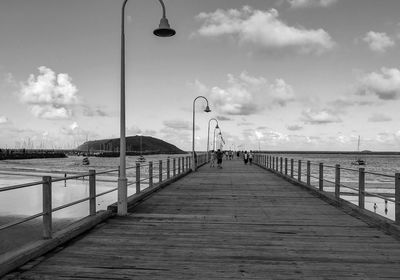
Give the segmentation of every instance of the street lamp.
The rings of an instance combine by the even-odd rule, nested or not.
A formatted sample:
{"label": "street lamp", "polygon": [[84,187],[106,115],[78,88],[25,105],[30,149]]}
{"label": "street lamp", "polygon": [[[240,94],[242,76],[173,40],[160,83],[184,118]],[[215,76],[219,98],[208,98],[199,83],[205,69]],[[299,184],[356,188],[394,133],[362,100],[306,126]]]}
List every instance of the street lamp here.
{"label": "street lamp", "polygon": [[195,101],[200,98],[203,98],[206,102],[207,103],[206,107],[204,111],[208,113],[209,112],[211,112],[207,98],[206,98],[203,96],[199,96],[195,98],[193,102],[193,122],[192,143],[192,170],[195,171],[196,171],[195,158]]}
{"label": "street lamp", "polygon": [[215,120],[217,124],[216,123],[216,128],[219,128],[218,124],[218,120],[214,118],[211,118],[208,123],[208,130],[207,145],[207,160],[211,160],[209,158],[210,154],[209,156],[209,142],[210,126],[210,122],[213,120]]}
{"label": "street lamp", "polygon": [[214,130],[213,145],[213,149],[215,152],[215,133],[216,129],[219,129],[220,133],[221,131],[221,130],[219,126],[216,126]]}
{"label": "street lamp", "polygon": [[[121,26],[121,70],[120,93],[120,170],[118,180],[118,201],[117,206],[118,210],[118,215],[127,215],[127,189],[126,166],[126,139],[125,128],[126,130],[125,121],[125,8],[128,0],[124,0],[122,7]],[[160,21],[159,28],[154,30],[153,34],[160,37],[170,37],[176,34],[175,30],[171,29],[169,25],[168,21],[165,15],[165,6],[162,0],[159,0],[163,11],[163,15]]]}

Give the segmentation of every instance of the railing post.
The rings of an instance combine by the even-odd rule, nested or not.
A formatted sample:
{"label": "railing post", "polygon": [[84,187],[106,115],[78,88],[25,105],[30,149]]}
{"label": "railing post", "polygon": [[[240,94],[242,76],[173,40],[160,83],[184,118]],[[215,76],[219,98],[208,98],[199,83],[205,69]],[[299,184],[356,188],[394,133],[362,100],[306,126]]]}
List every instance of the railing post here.
{"label": "railing post", "polygon": [[149,188],[153,187],[153,163],[151,160],[149,163]]}
{"label": "railing post", "polygon": [[282,175],[283,171],[283,159],[284,158],[280,157],[280,172]]}
{"label": "railing post", "polygon": [[167,167],[167,179],[170,179],[170,160],[168,157],[166,165],[167,165],[166,169]]}
{"label": "railing post", "polygon": [[275,157],[272,157],[272,170],[275,170]]}
{"label": "railing post", "polygon": [[181,159],[182,158],[178,157],[178,173],[176,174],[180,174],[181,172]]}
{"label": "railing post", "polygon": [[42,179],[44,182],[42,186],[43,202],[43,238],[46,239],[51,239],[52,237],[52,181],[51,176],[44,176]]}
{"label": "railing post", "polygon": [[162,160],[159,160],[159,182],[162,182]]}
{"label": "railing post", "polygon": [[94,216],[96,213],[96,171],[91,169],[89,171],[89,212],[90,216]]}
{"label": "railing post", "polygon": [[301,166],[301,160],[298,160],[298,181],[301,182],[301,169],[302,171]]}
{"label": "railing post", "polygon": [[336,199],[339,199],[340,197],[340,165],[338,164],[336,164],[335,169],[335,195]]}
{"label": "railing post", "polygon": [[176,160],[174,157],[173,162],[173,177],[177,176],[176,175]]}
{"label": "railing post", "polygon": [[279,172],[279,157],[276,157],[276,171]]}
{"label": "railing post", "polygon": [[323,163],[319,163],[319,190],[322,191],[323,191]]}
{"label": "railing post", "polygon": [[140,171],[141,167],[140,163],[136,163],[136,193],[140,193],[140,184],[141,176]]}
{"label": "railing post", "polygon": [[307,185],[309,185],[310,187],[311,183],[311,178],[310,180],[311,176],[311,162],[309,161],[307,161]]}
{"label": "railing post", "polygon": [[359,204],[359,208],[364,209],[365,209],[365,169],[363,168],[359,168],[359,198],[358,196],[359,201],[358,206]]}
{"label": "railing post", "polygon": [[289,159],[285,158],[285,173],[286,177],[288,173],[288,160]]}
{"label": "railing post", "polygon": [[294,160],[292,159],[290,159],[291,166],[290,169],[290,175],[293,179],[293,174],[294,164]]}
{"label": "railing post", "polygon": [[400,224],[400,204],[399,206],[400,200],[400,173],[396,173],[395,176],[395,222],[396,224]]}

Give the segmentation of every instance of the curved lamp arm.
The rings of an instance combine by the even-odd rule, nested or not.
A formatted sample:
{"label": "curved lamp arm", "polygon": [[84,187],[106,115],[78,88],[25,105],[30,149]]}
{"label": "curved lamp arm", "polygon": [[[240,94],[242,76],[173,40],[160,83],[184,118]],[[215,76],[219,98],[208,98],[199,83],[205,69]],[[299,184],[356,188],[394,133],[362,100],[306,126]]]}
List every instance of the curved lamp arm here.
{"label": "curved lamp arm", "polygon": [[201,98],[205,100],[207,104],[206,107],[205,112],[211,112],[207,98],[203,96],[198,96],[194,99],[193,104],[193,121],[192,142],[192,161],[193,165],[192,170],[194,171],[196,170],[195,155],[195,103],[197,99]]}

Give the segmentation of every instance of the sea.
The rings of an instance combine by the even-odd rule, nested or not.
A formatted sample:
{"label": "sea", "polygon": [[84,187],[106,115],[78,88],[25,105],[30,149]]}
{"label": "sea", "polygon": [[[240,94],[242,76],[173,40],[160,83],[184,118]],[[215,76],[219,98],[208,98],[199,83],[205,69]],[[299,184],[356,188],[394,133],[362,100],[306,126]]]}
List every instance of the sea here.
{"label": "sea", "polygon": [[[91,168],[99,172],[118,169],[119,158],[90,157],[90,165],[83,165],[81,156],[70,156],[66,158],[52,159],[0,160],[0,189],[11,186],[34,182],[40,182],[43,176],[49,176],[60,179],[71,176],[87,174]],[[350,164],[356,159],[354,155],[338,154],[274,154],[268,153],[272,156],[287,158],[290,171],[290,159],[294,158],[294,177],[297,177],[297,161],[302,160],[302,180],[305,181],[306,160],[311,160],[311,183],[318,189],[318,163],[324,163],[324,190],[334,192],[334,183],[335,173],[334,167],[337,163],[342,167],[341,174],[341,184],[353,189],[342,188],[341,198],[345,199],[356,205],[358,204],[357,190],[358,182],[358,167]],[[388,199],[370,196],[366,197],[366,209],[393,220],[394,216],[394,203],[389,200],[394,198],[394,176],[396,172],[400,172],[400,155],[377,155],[369,154],[363,158],[366,162],[365,168],[366,174],[366,191],[386,195]],[[42,212],[42,184],[8,191],[0,192],[0,226]],[[41,217],[37,219],[0,231],[0,254],[9,251],[36,240],[40,240],[42,233]],[[85,178],[62,180],[52,184],[52,204],[53,208],[89,197],[89,179]],[[58,231],[89,214],[89,205],[86,201],[53,213],[53,231]],[[118,171],[96,175],[96,190],[98,194],[117,188]],[[136,156],[127,156],[128,196],[136,193],[135,174]],[[96,210],[106,210],[107,206],[117,201],[117,190],[96,198]],[[153,182],[158,183],[158,161],[172,158],[181,157],[186,155],[150,155],[146,157],[147,163],[152,160],[155,168]],[[145,178],[148,174],[148,166],[145,162],[141,168],[141,190],[147,188],[148,184]],[[165,163],[162,168],[165,172]]]}
{"label": "sea", "polygon": [[[99,172],[118,168],[120,158],[90,157],[90,165],[82,165],[82,156],[70,156],[66,158],[53,159],[0,160],[0,188],[43,180],[41,176],[52,176],[52,178],[59,178],[88,173],[91,168]],[[297,161],[302,160],[302,177],[305,182],[306,161],[311,160],[311,183],[318,187],[318,164],[322,162],[324,166],[325,191],[334,191],[333,183],[335,175],[334,165],[338,164],[346,170],[341,170],[341,184],[354,188],[358,188],[358,166],[351,165],[356,156],[347,154],[269,154],[269,155],[281,157],[289,159],[294,158],[294,173],[297,178]],[[394,189],[394,176],[396,172],[400,172],[400,155],[379,155],[369,154],[362,157],[366,162],[365,168],[366,174],[366,191],[382,194],[386,194],[393,199]],[[39,185],[0,193],[0,216],[27,216],[41,212],[42,204],[42,187]],[[88,177],[53,183],[53,208],[84,198],[88,196],[89,188]],[[394,219],[394,206],[392,202],[367,196],[366,207],[390,219]],[[88,214],[88,203],[86,202],[78,205],[61,210],[53,214],[54,218],[77,218]],[[97,193],[105,192],[116,187],[118,172],[113,172],[97,176]],[[127,170],[128,184],[128,195],[134,194],[136,189],[135,180],[135,167],[136,156],[127,156],[127,167],[133,167]],[[97,198],[97,210],[103,210],[118,199],[116,191]],[[177,157],[183,155],[146,155],[147,162],[153,161],[156,168],[159,160]],[[347,189],[342,187],[343,197],[356,204],[358,200],[353,189]],[[148,171],[145,163],[140,173],[145,177]],[[141,190],[148,186],[145,179],[141,184]],[[387,176],[380,176],[367,173],[369,172],[383,174]],[[154,171],[155,176],[159,172]]]}

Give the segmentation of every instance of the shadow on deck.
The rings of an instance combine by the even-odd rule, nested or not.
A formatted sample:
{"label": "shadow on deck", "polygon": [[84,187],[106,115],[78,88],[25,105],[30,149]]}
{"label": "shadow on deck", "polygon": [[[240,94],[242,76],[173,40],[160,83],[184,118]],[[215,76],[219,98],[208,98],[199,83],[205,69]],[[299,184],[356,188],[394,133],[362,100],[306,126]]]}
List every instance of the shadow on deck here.
{"label": "shadow on deck", "polygon": [[163,189],[130,211],[129,216],[111,218],[84,235],[53,252],[28,264],[5,278],[19,277],[23,279],[230,279],[365,279],[398,278],[400,274],[400,243],[395,239],[317,198],[300,187],[293,185],[279,177],[256,166],[251,166],[235,161],[225,161],[223,170],[206,166]]}

